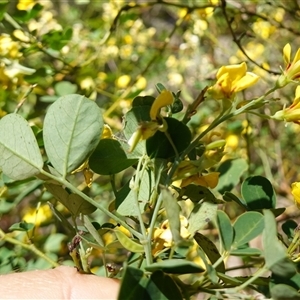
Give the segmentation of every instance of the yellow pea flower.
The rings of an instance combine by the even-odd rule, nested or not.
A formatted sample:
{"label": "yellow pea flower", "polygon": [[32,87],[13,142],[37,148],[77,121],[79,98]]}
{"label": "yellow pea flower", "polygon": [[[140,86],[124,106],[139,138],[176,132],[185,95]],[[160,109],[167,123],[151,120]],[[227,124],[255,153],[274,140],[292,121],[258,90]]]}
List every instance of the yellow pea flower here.
{"label": "yellow pea flower", "polygon": [[300,48],[298,49],[294,58],[292,62],[291,61],[291,46],[288,42],[283,49],[283,56],[286,66],[285,70],[284,70],[282,75],[280,75],[277,81],[277,86],[279,87],[283,87],[293,80],[299,80],[300,78]]}
{"label": "yellow pea flower", "polygon": [[217,80],[216,84],[208,89],[208,93],[210,93],[213,98],[218,99],[232,99],[236,93],[254,85],[258,81],[260,77],[253,73],[247,71],[247,66],[245,62],[235,65],[222,66],[216,74]]}
{"label": "yellow pea flower", "polygon": [[167,123],[164,119],[160,117],[160,112],[161,108],[173,104],[173,96],[171,92],[167,90],[163,90],[156,98],[153,103],[150,110],[150,115],[151,121],[147,122],[142,122],[137,129],[132,135],[128,141],[130,147],[129,152],[133,151],[140,140],[145,140],[149,138],[155,134],[157,130],[164,132],[167,130]]}
{"label": "yellow pea flower", "polygon": [[132,135],[128,141],[129,142],[127,142],[130,147],[131,148],[127,151],[131,152],[133,151],[140,140],[145,140],[149,138],[154,135],[159,128],[161,126],[156,122],[143,122]]}
{"label": "yellow pea flower", "polygon": [[[155,257],[162,250],[165,248],[169,248],[172,247],[173,243],[173,239],[169,224],[169,220],[165,220],[161,225],[159,228],[155,228],[154,231],[153,236],[152,253]],[[188,225],[188,220],[182,215],[180,215],[180,234],[182,238],[187,239],[189,238],[191,234],[190,233],[187,229]]]}
{"label": "yellow pea flower", "polygon": [[292,186],[292,190],[291,192],[294,197],[295,203],[299,209],[300,207],[300,182],[294,182],[293,184],[292,182],[291,188]]}
{"label": "yellow pea flower", "polygon": [[284,109],[277,112],[272,116],[273,119],[286,121],[287,122],[292,122],[296,123],[300,125],[300,86],[297,86],[295,93],[295,97],[293,102],[292,105],[287,108],[284,108]]}
{"label": "yellow pea flower", "polygon": [[173,96],[171,92],[167,90],[163,90],[154,101],[151,107],[150,112],[150,116],[151,120],[156,120],[160,113],[160,109],[163,107],[170,105],[173,103]]}

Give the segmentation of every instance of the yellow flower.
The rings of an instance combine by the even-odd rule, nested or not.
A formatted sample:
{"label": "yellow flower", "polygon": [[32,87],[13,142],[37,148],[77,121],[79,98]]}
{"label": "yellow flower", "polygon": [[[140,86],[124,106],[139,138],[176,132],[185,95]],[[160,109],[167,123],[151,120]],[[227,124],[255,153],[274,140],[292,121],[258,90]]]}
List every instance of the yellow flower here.
{"label": "yellow flower", "polygon": [[173,104],[173,96],[171,92],[164,89],[153,102],[150,111],[150,115],[151,121],[146,122],[142,122],[137,129],[132,135],[128,141],[130,147],[129,152],[133,151],[140,140],[145,140],[149,138],[155,134],[157,130],[164,132],[167,130],[167,123],[164,119],[160,117],[160,112],[161,108]]}
{"label": "yellow flower", "polygon": [[[153,240],[153,246],[152,253],[154,256],[159,253],[159,252],[165,248],[169,248],[172,247],[173,243],[173,239],[169,224],[169,220],[165,220],[161,225],[160,228],[156,228],[154,229]],[[182,238],[187,239],[190,237],[190,233],[187,229],[188,225],[188,221],[184,216],[180,215],[180,234]]]}
{"label": "yellow flower", "polygon": [[18,10],[26,10],[31,9],[34,5],[36,1],[32,0],[19,0],[18,4],[17,5]]}
{"label": "yellow flower", "polygon": [[161,125],[157,124],[159,123],[155,121],[156,122],[143,122],[132,135],[128,141],[128,146],[129,144],[130,148],[128,151],[131,152],[133,151],[140,140],[145,140],[149,138],[154,135]]}
{"label": "yellow flower", "polygon": [[216,75],[217,79],[217,83],[213,86],[208,89],[208,91],[214,99],[232,99],[236,93],[254,85],[258,81],[260,77],[253,73],[247,71],[247,66],[245,62],[242,63],[235,65],[224,66],[220,68]]}
{"label": "yellow flower", "polygon": [[300,86],[297,86],[295,93],[295,97],[293,102],[291,106],[287,108],[284,108],[284,109],[277,112],[271,117],[274,119],[279,120],[283,120],[287,122],[293,122],[300,125]]}
{"label": "yellow flower", "polygon": [[300,207],[300,182],[294,182],[293,184],[292,182],[291,188],[292,186],[292,190],[291,192],[294,197],[295,203],[299,209]]}
{"label": "yellow flower", "polygon": [[171,92],[167,90],[163,90],[160,94],[154,101],[151,107],[150,114],[151,121],[152,120],[156,120],[160,113],[160,109],[163,107],[170,105],[173,103],[173,96]]}
{"label": "yellow flower", "polygon": [[284,70],[282,76],[281,74],[277,81],[277,86],[279,87],[283,87],[293,80],[299,80],[300,78],[300,48],[298,49],[292,63],[290,58],[291,56],[291,47],[289,43],[288,42],[283,49],[283,56],[286,66],[285,70]]}

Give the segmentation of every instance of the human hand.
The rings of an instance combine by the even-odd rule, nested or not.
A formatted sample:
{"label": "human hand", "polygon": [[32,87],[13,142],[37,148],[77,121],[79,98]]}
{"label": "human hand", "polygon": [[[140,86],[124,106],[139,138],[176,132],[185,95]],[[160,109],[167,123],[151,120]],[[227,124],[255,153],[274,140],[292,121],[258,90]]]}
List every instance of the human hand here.
{"label": "human hand", "polygon": [[75,268],[65,266],[61,266],[57,268],[49,270],[43,270],[31,271],[20,273],[15,273],[7,275],[0,275],[0,298],[3,299],[106,299],[116,299],[119,291],[119,280],[78,273]]}

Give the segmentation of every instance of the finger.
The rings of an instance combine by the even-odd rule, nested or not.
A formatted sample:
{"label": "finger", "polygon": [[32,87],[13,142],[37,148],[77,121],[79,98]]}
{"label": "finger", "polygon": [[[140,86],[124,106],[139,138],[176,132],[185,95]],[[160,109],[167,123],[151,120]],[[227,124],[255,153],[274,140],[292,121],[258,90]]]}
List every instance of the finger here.
{"label": "finger", "polygon": [[108,299],[117,299],[119,287],[119,281],[113,279],[95,276],[96,275],[85,275],[78,273],[76,269],[71,267],[62,266],[55,269],[49,270],[44,270],[32,271],[21,273],[17,273],[0,276],[0,288],[1,292],[0,297],[2,299]]}

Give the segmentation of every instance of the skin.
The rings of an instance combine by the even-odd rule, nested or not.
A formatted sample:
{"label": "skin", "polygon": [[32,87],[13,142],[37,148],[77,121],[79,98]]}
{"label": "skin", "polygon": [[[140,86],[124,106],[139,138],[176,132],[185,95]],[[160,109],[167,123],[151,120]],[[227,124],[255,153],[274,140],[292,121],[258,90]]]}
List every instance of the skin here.
{"label": "skin", "polygon": [[0,299],[103,299],[108,300],[113,299],[117,299],[120,284],[118,280],[90,275],[85,275],[78,273],[76,269],[71,267],[61,266],[51,270],[40,270],[21,273],[15,273],[7,275],[0,275]]}

